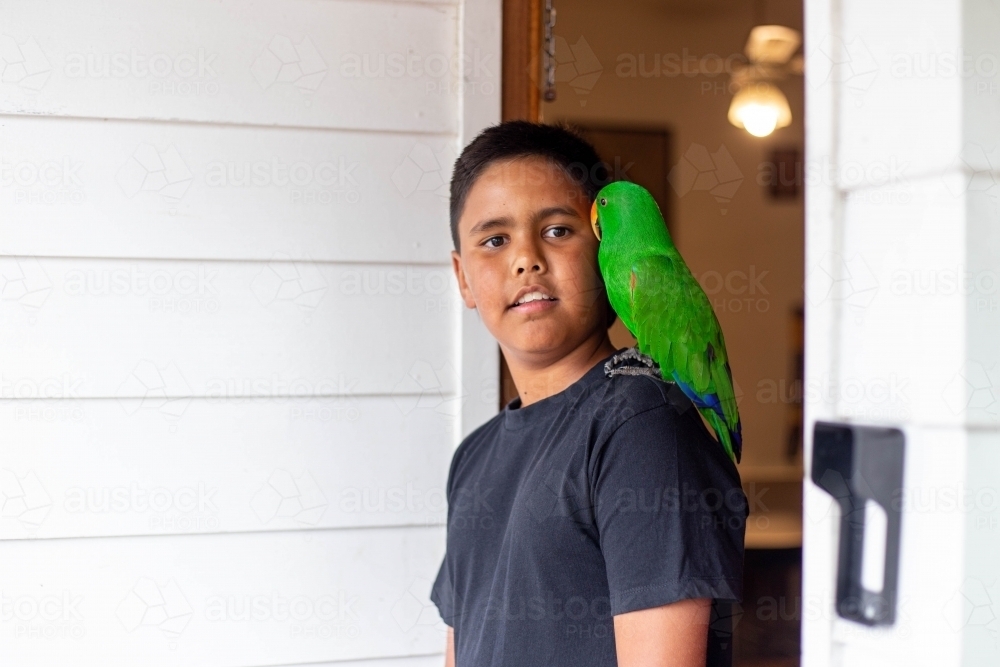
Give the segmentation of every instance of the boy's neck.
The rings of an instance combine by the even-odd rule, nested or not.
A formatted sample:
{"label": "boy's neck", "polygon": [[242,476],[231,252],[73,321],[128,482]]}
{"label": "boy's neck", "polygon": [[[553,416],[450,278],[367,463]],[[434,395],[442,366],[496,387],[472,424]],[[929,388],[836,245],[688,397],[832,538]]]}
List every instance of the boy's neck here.
{"label": "boy's neck", "polygon": [[561,392],[578,380],[598,362],[617,351],[604,331],[599,335],[589,339],[568,354],[555,361],[535,361],[522,358],[514,354],[504,353],[507,364],[521,400],[521,408]]}

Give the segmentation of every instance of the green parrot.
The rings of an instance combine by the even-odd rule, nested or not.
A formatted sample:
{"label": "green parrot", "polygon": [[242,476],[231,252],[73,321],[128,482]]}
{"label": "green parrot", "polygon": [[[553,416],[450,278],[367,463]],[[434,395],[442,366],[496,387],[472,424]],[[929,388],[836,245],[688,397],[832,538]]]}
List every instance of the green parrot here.
{"label": "green parrot", "polygon": [[645,188],[627,181],[617,181],[602,188],[592,206],[591,222],[599,243],[598,261],[612,307],[638,342],[638,353],[633,350],[618,356],[639,358],[648,366],[655,362],[664,381],[675,383],[711,425],[724,449],[734,461],[740,462],[742,447],[741,424],[723,334],[708,297],[690,271],[674,244],[655,200]]}

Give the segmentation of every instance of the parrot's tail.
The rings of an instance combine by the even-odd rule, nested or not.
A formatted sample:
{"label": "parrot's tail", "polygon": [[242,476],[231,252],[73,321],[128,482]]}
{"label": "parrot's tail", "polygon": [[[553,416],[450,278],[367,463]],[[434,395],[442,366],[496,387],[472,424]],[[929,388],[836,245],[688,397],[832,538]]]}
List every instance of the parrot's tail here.
{"label": "parrot's tail", "polygon": [[741,458],[742,446],[742,436],[741,421],[737,413],[737,423],[733,429],[729,428],[726,421],[723,407],[717,395],[713,394],[704,396],[697,394],[692,387],[680,380],[675,371],[672,379],[687,397],[691,399],[694,405],[709,423],[715,432],[717,438],[726,452],[734,462],[739,463]]}
{"label": "parrot's tail", "polygon": [[699,408],[699,412],[702,414],[712,427],[715,433],[717,438],[726,452],[735,463],[739,463],[741,458],[742,444],[741,422],[739,420],[733,430],[729,428],[722,417],[716,411],[711,408]]}

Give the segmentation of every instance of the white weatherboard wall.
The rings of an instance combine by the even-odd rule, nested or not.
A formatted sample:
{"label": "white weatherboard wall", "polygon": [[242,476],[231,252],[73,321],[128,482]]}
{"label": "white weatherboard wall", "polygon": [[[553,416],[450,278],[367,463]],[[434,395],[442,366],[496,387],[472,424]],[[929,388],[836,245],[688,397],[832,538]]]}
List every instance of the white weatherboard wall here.
{"label": "white weatherboard wall", "polygon": [[1000,343],[1000,76],[1000,8],[984,0],[889,1],[818,0],[806,3],[807,160],[822,176],[807,183],[807,314],[806,381],[812,398],[807,405],[807,452],[811,452],[812,426],[818,420],[897,426],[907,435],[903,488],[898,497],[902,513],[898,617],[893,627],[870,629],[837,617],[834,606],[839,511],[830,497],[809,481],[805,487],[803,626],[804,666],[812,667],[902,664],[936,666],[1000,665]]}
{"label": "white weatherboard wall", "polygon": [[393,2],[321,0],[2,3],[0,31],[0,654],[4,665],[440,665],[445,633],[428,593],[443,554],[446,468],[458,440],[497,411],[497,348],[475,315],[461,307],[448,259],[447,182],[458,149],[499,117],[500,2]]}

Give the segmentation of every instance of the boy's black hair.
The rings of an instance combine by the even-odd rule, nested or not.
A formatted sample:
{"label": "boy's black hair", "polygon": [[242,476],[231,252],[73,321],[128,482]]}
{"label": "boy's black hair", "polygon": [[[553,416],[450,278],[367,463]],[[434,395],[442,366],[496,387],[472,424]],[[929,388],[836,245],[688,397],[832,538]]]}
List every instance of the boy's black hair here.
{"label": "boy's black hair", "polygon": [[460,251],[458,224],[469,191],[486,168],[495,163],[520,158],[536,156],[548,159],[563,169],[573,182],[577,183],[588,200],[592,202],[601,188],[609,182],[608,171],[592,145],[568,127],[540,124],[523,121],[508,121],[485,129],[464,149],[454,166],[450,187],[450,227],[455,250]]}

